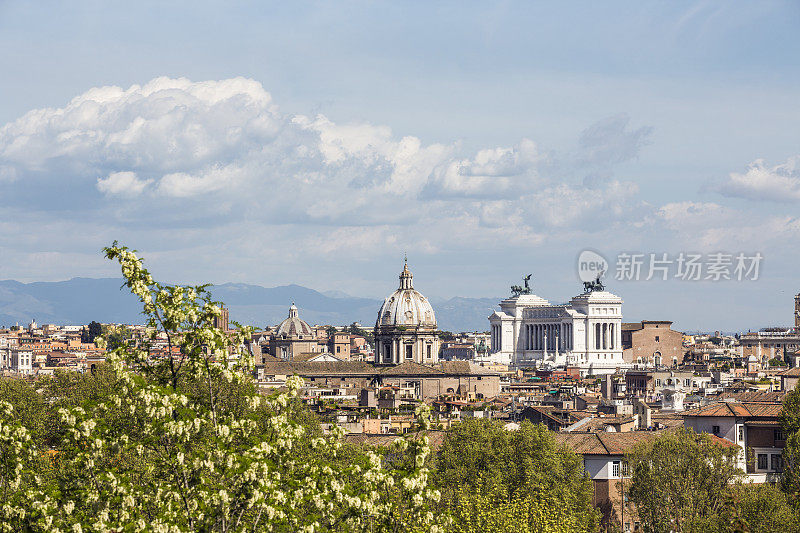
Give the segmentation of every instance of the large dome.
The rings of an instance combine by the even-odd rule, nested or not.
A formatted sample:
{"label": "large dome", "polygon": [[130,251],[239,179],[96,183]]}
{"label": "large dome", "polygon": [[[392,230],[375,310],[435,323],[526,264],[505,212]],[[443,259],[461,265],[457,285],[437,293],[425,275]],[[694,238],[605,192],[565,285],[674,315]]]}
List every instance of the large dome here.
{"label": "large dome", "polygon": [[400,287],[385,300],[379,311],[375,327],[392,326],[412,327],[421,326],[436,328],[436,320],[432,306],[425,297],[413,288],[413,276],[406,264],[400,275]]}
{"label": "large dome", "polygon": [[293,303],[289,309],[289,316],[280,323],[277,328],[276,335],[279,336],[312,335],[312,331],[310,326],[298,316],[298,309]]}

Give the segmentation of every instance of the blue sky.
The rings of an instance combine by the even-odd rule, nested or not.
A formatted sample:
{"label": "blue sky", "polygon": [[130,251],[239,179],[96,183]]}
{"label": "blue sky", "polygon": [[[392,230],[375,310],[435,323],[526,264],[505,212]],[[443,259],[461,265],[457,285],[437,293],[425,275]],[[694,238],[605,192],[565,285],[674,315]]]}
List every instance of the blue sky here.
{"label": "blue sky", "polygon": [[758,282],[608,281],[609,289],[624,297],[626,319],[672,319],[683,329],[746,329],[791,322],[792,297],[798,290],[800,171],[800,64],[800,5],[790,2],[393,2],[217,2],[35,2],[0,2],[0,102],[0,277],[31,281],[114,275],[97,250],[115,238],[141,250],[158,276],[174,281],[241,281],[270,286],[294,282],[322,290],[339,290],[355,295],[382,296],[392,291],[406,251],[421,289],[430,296],[500,296],[525,273],[533,272],[535,292],[554,301],[566,300],[580,289],[574,267],[578,252],[589,246],[612,260],[619,253],[762,252],[764,259]]}

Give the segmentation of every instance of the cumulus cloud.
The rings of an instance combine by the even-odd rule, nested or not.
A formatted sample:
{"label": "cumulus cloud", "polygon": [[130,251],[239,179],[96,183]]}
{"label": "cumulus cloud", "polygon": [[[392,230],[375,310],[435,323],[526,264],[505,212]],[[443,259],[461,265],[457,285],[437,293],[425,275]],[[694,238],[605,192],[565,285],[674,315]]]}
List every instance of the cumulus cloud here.
{"label": "cumulus cloud", "polygon": [[134,172],[125,171],[127,172],[114,172],[110,174],[105,178],[98,178],[96,186],[98,190],[106,195],[113,196],[137,196],[141,194],[147,185],[151,184],[153,180],[140,180]]}
{"label": "cumulus cloud", "polygon": [[282,113],[259,82],[242,78],[200,82],[183,79],[157,78],[141,86],[92,88],[59,108],[36,109],[0,127],[0,179],[16,190],[36,193],[0,196],[0,208],[18,208],[46,215],[70,196],[84,202],[63,216],[111,221],[119,228],[136,227],[150,232],[175,230],[188,239],[214,228],[264,237],[285,254],[340,254],[344,246],[352,258],[395,246],[431,253],[450,247],[495,247],[543,243],[555,233],[596,232],[642,215],[637,185],[612,179],[587,184],[581,174],[600,172],[609,177],[615,164],[634,157],[650,135],[647,128],[631,128],[627,116],[616,116],[590,127],[580,136],[578,153],[543,150],[535,141],[525,138],[510,146],[494,146],[466,153],[459,144],[424,143],[415,136],[396,137],[388,126],[359,123],[337,123],[322,115],[312,117]]}
{"label": "cumulus cloud", "polygon": [[539,151],[535,142],[523,138],[516,146],[480,150],[473,158],[453,160],[439,166],[433,170],[422,192],[427,196],[495,198],[521,195],[532,190],[534,186],[543,182],[539,178],[539,165],[547,159]]}
{"label": "cumulus cloud", "polygon": [[771,167],[762,159],[758,159],[752,162],[744,173],[731,172],[728,179],[718,185],[715,190],[728,197],[738,197],[753,200],[762,200],[776,202],[795,202],[800,200],[800,156],[789,157],[786,162]]}

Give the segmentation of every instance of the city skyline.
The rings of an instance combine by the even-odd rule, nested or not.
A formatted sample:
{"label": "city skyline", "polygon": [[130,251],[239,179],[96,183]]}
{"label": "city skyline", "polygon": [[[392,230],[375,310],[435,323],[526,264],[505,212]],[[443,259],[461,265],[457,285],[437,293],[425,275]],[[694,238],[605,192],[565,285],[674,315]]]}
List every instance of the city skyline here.
{"label": "city skyline", "polygon": [[750,6],[699,2],[633,8],[584,5],[581,10],[510,3],[489,7],[472,4],[344,4],[342,8],[305,3],[299,8],[176,4],[169,6],[0,6],[0,44],[18,52],[1,58],[0,105],[0,233],[0,280],[45,281],[115,275],[99,251],[115,239],[140,251],[158,277],[183,282],[240,282],[272,287],[291,283],[378,299],[389,293],[407,252],[416,282],[428,297],[498,297],[531,272],[533,292],[552,301],[565,301],[581,291],[576,262],[582,249],[598,250],[611,264],[621,254],[763,254],[759,279],[738,281],[617,280],[608,272],[607,288],[622,297],[630,318],[675,320],[693,329],[740,330],[791,323],[792,298],[800,289],[793,266],[798,260],[800,181],[797,124],[798,38],[794,33],[800,12],[793,3],[771,2]]}

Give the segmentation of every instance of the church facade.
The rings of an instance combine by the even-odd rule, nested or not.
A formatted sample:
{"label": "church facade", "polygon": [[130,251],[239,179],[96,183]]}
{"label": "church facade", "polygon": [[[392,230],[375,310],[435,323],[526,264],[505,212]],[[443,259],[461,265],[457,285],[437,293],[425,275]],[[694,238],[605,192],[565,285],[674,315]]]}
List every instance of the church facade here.
{"label": "church facade", "polygon": [[299,317],[298,309],[293,302],[287,317],[277,327],[275,333],[271,336],[269,344],[270,355],[284,361],[293,361],[302,354],[319,353],[323,351],[312,327]]}
{"label": "church facade", "polygon": [[604,290],[602,285],[591,287],[588,283],[585,292],[572,298],[568,303],[554,304],[525,290],[515,287],[515,295],[500,302],[500,310],[490,315],[492,358],[498,362],[508,364],[515,368],[534,368],[551,369],[569,367],[578,367],[582,375],[599,375],[612,373],[619,369],[629,366],[624,360],[621,340],[622,306],[623,300],[618,296]]}
{"label": "church facade", "polygon": [[375,363],[382,365],[397,365],[407,362],[429,365],[439,362],[440,341],[434,311],[429,301],[413,287],[413,276],[406,263],[399,277],[399,288],[387,297],[379,310],[374,330],[375,342]]}

